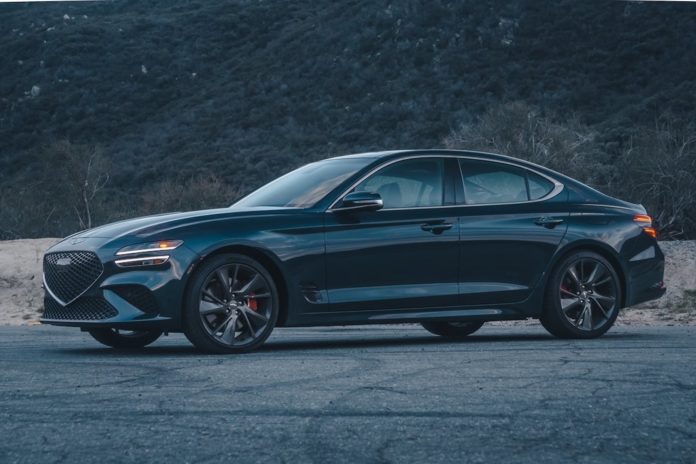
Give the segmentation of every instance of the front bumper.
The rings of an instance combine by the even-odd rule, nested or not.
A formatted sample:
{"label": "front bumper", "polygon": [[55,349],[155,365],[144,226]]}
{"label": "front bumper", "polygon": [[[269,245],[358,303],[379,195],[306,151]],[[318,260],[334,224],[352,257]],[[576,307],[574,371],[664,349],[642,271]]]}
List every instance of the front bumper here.
{"label": "front bumper", "polygon": [[122,268],[114,265],[115,251],[120,245],[109,246],[104,244],[105,239],[94,238],[74,245],[62,243],[48,251],[47,254],[89,251],[97,255],[103,267],[103,272],[78,298],[65,304],[56,297],[55,293],[47,290],[44,297],[44,313],[40,319],[41,323],[54,325],[80,327],[86,329],[108,327],[130,329],[155,329],[176,331],[181,327],[181,308],[185,290],[186,279],[193,265],[198,259],[198,255],[183,246],[169,252],[169,260],[164,264],[144,267]]}
{"label": "front bumper", "polygon": [[138,329],[155,329],[172,330],[176,328],[175,318],[161,315],[159,309],[154,312],[147,312],[121,296],[111,288],[100,289],[87,293],[68,305],[63,306],[47,293],[44,298],[44,315],[40,318],[40,322],[46,324],[87,328],[99,328],[106,327]]}

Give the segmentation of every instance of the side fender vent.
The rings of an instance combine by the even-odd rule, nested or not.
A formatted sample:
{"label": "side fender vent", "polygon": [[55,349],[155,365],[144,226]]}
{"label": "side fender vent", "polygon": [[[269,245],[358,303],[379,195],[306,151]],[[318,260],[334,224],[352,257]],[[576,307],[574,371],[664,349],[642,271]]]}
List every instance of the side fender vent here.
{"label": "side fender vent", "polygon": [[301,290],[304,297],[307,302],[313,304],[323,304],[328,302],[328,299],[326,297],[326,292],[322,290],[317,286],[313,284],[301,284]]}

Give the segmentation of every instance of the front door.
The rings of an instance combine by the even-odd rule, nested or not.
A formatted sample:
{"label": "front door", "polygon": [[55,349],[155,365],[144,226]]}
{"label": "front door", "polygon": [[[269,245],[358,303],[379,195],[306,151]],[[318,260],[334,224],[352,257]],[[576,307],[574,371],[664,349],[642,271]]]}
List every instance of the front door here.
{"label": "front door", "polygon": [[332,312],[441,308],[457,305],[459,256],[457,252],[459,235],[453,187],[445,173],[445,159],[436,157],[401,160],[387,165],[360,182],[352,191],[366,191],[379,193],[384,203],[383,209],[376,211],[346,212],[330,211],[326,213],[325,229],[327,284],[329,307]]}

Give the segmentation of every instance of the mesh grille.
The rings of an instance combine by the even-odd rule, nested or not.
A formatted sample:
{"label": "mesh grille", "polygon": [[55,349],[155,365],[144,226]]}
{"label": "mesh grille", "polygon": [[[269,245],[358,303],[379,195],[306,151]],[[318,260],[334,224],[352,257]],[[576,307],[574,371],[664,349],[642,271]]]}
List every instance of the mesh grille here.
{"label": "mesh grille", "polygon": [[95,297],[84,297],[64,307],[52,298],[47,296],[44,300],[44,312],[42,316],[43,319],[60,320],[99,320],[111,318],[117,316],[119,312],[103,299]]}
{"label": "mesh grille", "polygon": [[158,313],[158,305],[150,290],[143,286],[139,285],[122,285],[124,286],[113,287],[109,288],[132,305],[144,312],[149,313]]}
{"label": "mesh grille", "polygon": [[78,251],[76,252],[59,252],[46,254],[44,258],[44,272],[46,284],[52,293],[65,303],[70,303],[88,289],[101,275],[103,268],[101,263],[96,254],[92,252]]}

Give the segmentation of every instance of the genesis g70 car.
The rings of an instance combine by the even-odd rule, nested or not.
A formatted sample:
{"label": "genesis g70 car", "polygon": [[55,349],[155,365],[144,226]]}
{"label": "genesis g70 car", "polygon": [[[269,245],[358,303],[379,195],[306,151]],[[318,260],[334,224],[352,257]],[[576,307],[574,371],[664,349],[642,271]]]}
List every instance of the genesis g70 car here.
{"label": "genesis g70 car", "polygon": [[660,297],[665,291],[663,280],[664,260],[651,219],[642,206],[609,197],[577,181],[538,165],[502,155],[448,150],[408,150],[342,156],[305,165],[256,190],[228,208],[158,215],[117,222],[77,233],[49,249],[44,258],[45,308],[42,323],[79,327],[100,342],[113,347],[143,347],[166,332],[182,332],[201,350],[224,353],[245,352],[261,346],[275,327],[362,324],[419,323],[432,334],[458,339],[477,331],[486,321],[536,318],[553,335],[566,338],[600,337],[614,324],[620,308]]}

